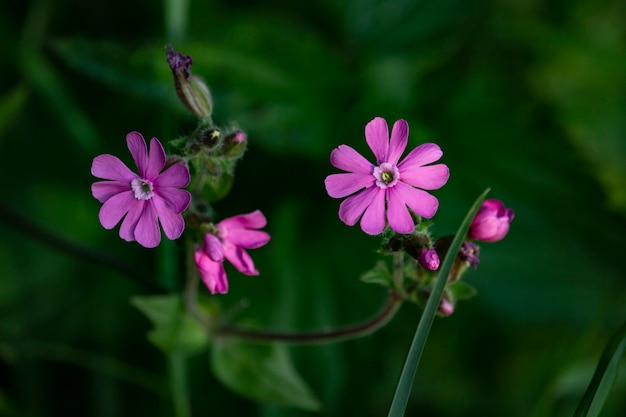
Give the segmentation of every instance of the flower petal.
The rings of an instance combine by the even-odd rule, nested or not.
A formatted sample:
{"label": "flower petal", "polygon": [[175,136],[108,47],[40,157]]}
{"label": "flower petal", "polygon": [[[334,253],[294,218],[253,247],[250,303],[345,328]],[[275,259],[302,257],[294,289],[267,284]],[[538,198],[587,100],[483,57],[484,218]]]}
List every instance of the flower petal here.
{"label": "flower petal", "polygon": [[377,187],[371,187],[347,198],[340,204],[339,211],[339,217],[346,225],[351,226],[355,225],[359,220],[365,210],[369,205],[376,194]]}
{"label": "flower petal", "polygon": [[160,228],[159,230],[157,213],[153,202],[154,198],[147,201],[144,207],[144,209],[138,221],[134,231],[136,241],[141,245],[147,248],[154,248],[160,243],[161,237]]}
{"label": "flower petal", "polygon": [[206,233],[204,237],[204,245],[203,250],[213,261],[220,262],[224,261],[224,256],[223,247],[221,241],[214,235],[210,233]]}
{"label": "flower petal", "polygon": [[139,176],[146,179],[146,169],[148,165],[148,159],[147,148],[146,143],[143,137],[139,132],[134,131],[127,134],[126,139],[128,148],[135,162],[136,167],[138,168]]}
{"label": "flower petal", "polygon": [[270,235],[267,233],[262,231],[249,229],[231,229],[227,236],[220,234],[221,237],[229,242],[247,249],[253,249],[261,247],[268,243],[270,239]]}
{"label": "flower petal", "polygon": [[94,158],[91,169],[92,175],[98,178],[129,183],[138,176],[133,172],[118,158],[112,155],[104,154],[105,155],[100,155]]}
{"label": "flower petal", "polygon": [[103,204],[99,212],[99,218],[102,225],[105,229],[112,229],[132,207],[136,204],[138,200],[134,198],[134,194],[130,189],[128,191],[114,195]]}
{"label": "flower petal", "polygon": [[392,130],[391,139],[387,156],[386,161],[387,162],[393,165],[397,164],[400,157],[404,151],[408,142],[409,128],[408,124],[405,120],[401,119],[394,123]]}
{"label": "flower petal", "polygon": [[325,180],[325,188],[330,197],[337,198],[341,198],[345,197],[374,184],[376,179],[372,174],[352,173],[342,173],[338,174],[330,174]]}
{"label": "flower petal", "polygon": [[260,274],[254,265],[253,261],[249,255],[244,249],[229,242],[227,241],[223,242],[224,254],[225,256],[237,270],[246,275],[252,276]]}
{"label": "flower petal", "polygon": [[408,164],[408,168],[406,165],[399,169],[400,173],[400,180],[412,186],[427,190],[434,190],[442,187],[446,183],[449,178],[449,168],[444,164],[439,164],[427,166],[419,166],[411,168],[411,164]]}
{"label": "flower petal", "polygon": [[377,164],[381,164],[382,162],[386,162],[387,154],[389,146],[389,133],[387,124],[384,118],[376,117],[365,126],[365,133],[366,141],[377,159]]}
{"label": "flower petal", "polygon": [[398,166],[399,170],[410,171],[414,169],[436,161],[440,159],[443,153],[439,146],[433,143],[427,143],[420,145],[411,151]]}
{"label": "flower petal", "polygon": [[158,176],[154,181],[155,184],[160,187],[168,187],[183,188],[187,186],[190,182],[190,178],[189,169],[184,165],[180,163],[176,163],[169,167]]}
{"label": "flower petal", "polygon": [[414,231],[415,227],[415,224],[404,201],[402,193],[397,187],[388,188],[387,201],[388,205],[387,212],[387,218],[391,229],[398,233],[404,234],[408,234]]}
{"label": "flower petal", "polygon": [[159,174],[164,167],[166,162],[166,157],[164,149],[160,142],[157,138],[152,138],[150,144],[150,152],[149,150],[147,165],[145,169],[145,179],[156,180],[159,176]]}
{"label": "flower petal", "polygon": [[130,189],[129,183],[122,182],[118,181],[103,181],[94,183],[91,187],[92,195],[102,203],[103,203],[113,196],[120,193],[131,190]]}
{"label": "flower petal", "polygon": [[171,187],[164,187],[156,189],[156,194],[165,200],[171,209],[178,213],[183,212],[188,206],[191,200],[191,195],[188,191],[175,188]]}
{"label": "flower petal", "polygon": [[228,290],[228,280],[222,263],[213,261],[200,249],[197,249],[194,255],[195,262],[202,280],[212,294],[219,293],[226,293]]}
{"label": "flower petal", "polygon": [[168,239],[173,240],[177,239],[182,235],[185,225],[183,217],[179,213],[172,210],[164,199],[157,195],[154,195],[151,201],[153,205],[160,223]]}
{"label": "flower petal", "polygon": [[432,218],[438,209],[438,201],[435,197],[423,190],[412,187],[400,181],[394,187],[398,191],[399,196],[410,209],[418,215],[425,218]]}
{"label": "flower petal", "polygon": [[256,210],[253,212],[235,216],[224,219],[217,224],[217,228],[224,234],[228,234],[230,229],[258,229],[264,227],[267,222],[265,217],[260,210]]}
{"label": "flower petal", "polygon": [[142,216],[144,208],[148,201],[144,200],[136,200],[136,203],[133,204],[128,213],[124,219],[120,228],[119,235],[121,238],[128,242],[135,241],[135,230],[138,220]]}
{"label": "flower petal", "polygon": [[385,211],[385,200],[386,190],[376,187],[372,187],[375,191],[372,201],[365,211],[361,220],[361,227],[364,232],[371,235],[379,235],[384,229],[386,224]]}
{"label": "flower petal", "polygon": [[364,158],[364,157],[351,147],[347,145],[340,145],[331,152],[330,161],[333,166],[339,169],[349,172],[367,174],[371,174],[375,166]]}

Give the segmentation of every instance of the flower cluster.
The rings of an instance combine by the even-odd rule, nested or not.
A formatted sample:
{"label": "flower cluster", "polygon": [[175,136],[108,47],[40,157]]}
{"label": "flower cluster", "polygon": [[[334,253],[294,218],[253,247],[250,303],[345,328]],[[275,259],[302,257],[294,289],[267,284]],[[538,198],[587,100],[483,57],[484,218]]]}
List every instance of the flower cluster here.
{"label": "flower cluster", "polygon": [[260,274],[245,249],[254,249],[263,246],[269,242],[270,238],[268,233],[258,230],[266,225],[266,217],[258,210],[251,213],[232,217],[223,220],[215,225],[212,231],[208,232],[204,235],[204,241],[202,246],[198,247],[195,253],[195,262],[200,274],[201,278],[211,293],[226,293],[228,289],[228,283],[223,263],[225,258],[241,273],[251,276]]}

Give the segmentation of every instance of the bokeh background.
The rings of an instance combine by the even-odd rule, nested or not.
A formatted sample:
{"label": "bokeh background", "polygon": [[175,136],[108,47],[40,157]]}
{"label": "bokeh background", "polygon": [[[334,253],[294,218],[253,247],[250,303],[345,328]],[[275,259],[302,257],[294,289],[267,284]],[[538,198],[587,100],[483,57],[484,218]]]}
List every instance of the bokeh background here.
{"label": "bokeh background", "polygon": [[[386,298],[384,289],[360,282],[358,277],[376,263],[378,240],[339,222],[337,201],[324,194],[323,178],[334,171],[327,160],[331,149],[344,142],[369,155],[363,139],[363,126],[375,116],[409,121],[411,147],[430,140],[440,144],[452,173],[448,185],[434,193],[441,200],[434,231],[439,235],[453,233],[476,197],[487,187],[517,213],[510,233],[503,242],[482,245],[481,266],[465,278],[479,290],[475,298],[459,304],[453,316],[436,320],[417,374],[407,416],[571,416],[609,337],[626,318],[626,25],[626,4],[620,1],[456,0],[227,1],[223,0],[111,1],[39,0],[0,3],[0,178],[0,416],[173,416],[164,357],[145,337],[152,325],[128,301],[133,296],[180,288],[183,278],[162,275],[163,249],[147,250],[103,229],[96,218],[100,204],[90,195],[92,157],[108,152],[130,162],[124,138],[133,129],[166,141],[191,132],[196,122],[177,101],[164,55],[167,42],[194,58],[193,72],[206,78],[215,99],[214,120],[223,126],[236,121],[249,135],[249,151],[240,164],[231,194],[214,206],[221,217],[260,209],[267,215],[272,242],[252,254],[262,275],[246,278],[230,270],[231,292],[219,299],[227,309],[245,300],[248,306],[236,315],[277,330],[323,328],[360,321],[377,311]],[[324,405],[324,412],[314,413],[247,400],[225,389],[212,374],[206,352],[189,359],[193,415],[300,416],[385,416],[420,313],[416,306],[405,305],[390,324],[372,336],[340,344],[290,348],[297,368]],[[626,379],[622,371],[602,416],[626,415]]]}

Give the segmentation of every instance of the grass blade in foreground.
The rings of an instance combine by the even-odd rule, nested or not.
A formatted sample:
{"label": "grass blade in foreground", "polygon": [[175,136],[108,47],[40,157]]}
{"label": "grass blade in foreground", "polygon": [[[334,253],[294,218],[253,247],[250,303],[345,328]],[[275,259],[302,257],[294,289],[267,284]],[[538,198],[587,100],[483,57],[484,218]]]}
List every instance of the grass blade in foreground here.
{"label": "grass blade in foreground", "polygon": [[626,323],[624,323],[615,334],[605,349],[590,383],[574,414],[574,417],[594,417],[599,416],[603,406],[609,394],[616,376],[620,360],[623,353],[626,348]]}
{"label": "grass blade in foreground", "polygon": [[442,265],[434,286],[421,317],[401,374],[395,394],[388,415],[390,417],[402,417],[404,414],[419,361],[425,345],[429,332],[442,297],[443,292],[447,279],[456,256],[452,256],[458,252],[473,219],[480,208],[490,189],[488,187],[475,202],[460,226],[448,251],[451,256],[446,256]]}

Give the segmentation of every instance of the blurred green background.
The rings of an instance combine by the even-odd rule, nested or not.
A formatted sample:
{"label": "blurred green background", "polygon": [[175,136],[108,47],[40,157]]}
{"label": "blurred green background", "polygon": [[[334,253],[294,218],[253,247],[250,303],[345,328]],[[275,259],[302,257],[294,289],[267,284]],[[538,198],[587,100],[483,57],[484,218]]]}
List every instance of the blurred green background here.
{"label": "blurred green background", "polygon": [[[177,101],[163,49],[167,42],[194,58],[193,72],[207,79],[215,99],[214,121],[223,125],[237,120],[251,141],[230,195],[214,207],[222,217],[262,209],[273,241],[252,254],[262,275],[248,278],[230,271],[231,293],[218,298],[228,308],[245,299],[249,305],[238,317],[281,330],[322,328],[355,322],[371,315],[385,302],[385,290],[357,279],[376,262],[378,240],[338,221],[338,202],[325,195],[323,178],[334,171],[327,160],[331,149],[345,142],[369,156],[363,137],[363,126],[375,116],[409,121],[411,147],[430,140],[440,144],[452,174],[447,185],[434,193],[441,200],[434,231],[438,235],[453,233],[476,197],[487,187],[517,213],[508,237],[498,244],[483,244],[480,267],[465,277],[479,292],[448,318],[436,320],[415,381],[407,416],[570,416],[611,333],[626,319],[625,237],[626,217],[626,5],[623,1],[451,0],[231,1],[111,1],[42,0],[0,3],[0,173],[2,177],[0,236],[0,416],[173,416],[164,356],[144,338],[152,325],[128,302],[131,296],[159,293],[158,285],[179,288],[183,277],[164,282],[157,272],[164,252],[125,242],[97,222],[99,203],[90,195],[90,165],[95,155],[109,152],[130,163],[124,137],[132,129],[168,141],[190,132],[196,124]],[[322,414],[252,402],[228,391],[211,375],[206,352],[189,360],[193,415],[306,416],[386,416],[420,312],[406,304],[389,325],[372,336],[340,344],[290,348],[298,369],[324,405]],[[626,378],[622,371],[602,416],[626,415]],[[72,244],[63,248],[46,231]]]}

